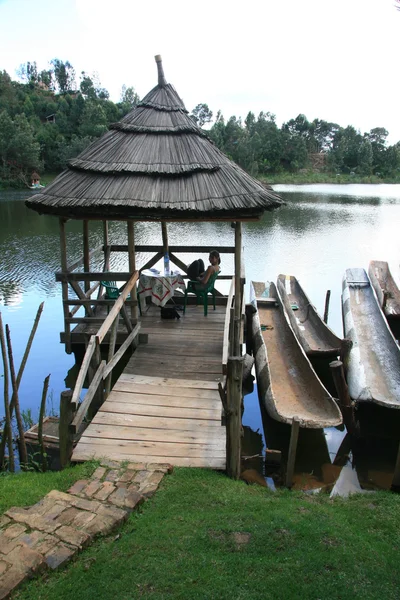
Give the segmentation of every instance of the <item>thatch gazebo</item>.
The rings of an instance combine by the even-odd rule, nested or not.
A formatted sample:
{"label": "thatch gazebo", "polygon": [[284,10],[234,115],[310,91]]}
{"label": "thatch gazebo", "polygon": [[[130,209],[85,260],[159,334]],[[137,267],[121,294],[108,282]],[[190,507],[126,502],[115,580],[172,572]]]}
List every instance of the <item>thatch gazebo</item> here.
{"label": "thatch gazebo", "polygon": [[[168,247],[167,222],[220,220],[234,222],[235,242],[233,247],[217,248],[222,252],[235,252],[235,331],[232,351],[237,357],[239,353],[239,332],[242,309],[243,279],[241,275],[241,221],[260,219],[264,212],[279,207],[283,201],[272,191],[253,178],[223,154],[193,121],[173,86],[165,81],[160,55],[156,57],[158,72],[158,83],[133,110],[68,164],[68,168],[55,179],[53,183],[26,201],[28,207],[40,213],[57,216],[60,223],[61,257],[61,273],[57,273],[57,280],[62,281],[65,330],[64,336],[67,352],[71,352],[71,324],[100,321],[95,308],[106,302],[101,295],[101,280],[127,281],[124,302],[130,292],[135,290],[136,252],[150,249],[135,245],[133,224],[143,221],[156,221],[161,223],[162,245],[150,247],[155,254],[141,269],[151,267],[169,250],[171,261],[186,272],[186,266],[174,253],[211,250],[203,247]],[[75,264],[68,264],[65,225],[68,219],[82,220],[83,224],[83,258]],[[112,220],[127,221],[128,246],[110,245],[107,222]],[[101,247],[89,250],[89,221],[100,220],[104,222],[104,242]],[[123,250],[128,253],[129,273],[109,272],[110,252]],[[104,252],[104,271],[99,273],[90,272],[90,258],[98,251]],[[126,301],[131,308],[130,320],[124,312],[124,319],[134,326],[137,320],[137,303],[132,296]],[[83,306],[87,315],[80,320],[74,315]],[[75,301],[68,296],[69,284],[75,293]],[[99,290],[97,301],[91,297],[95,290]],[[83,272],[73,272],[83,265]],[[84,281],[84,290],[78,283]]]}

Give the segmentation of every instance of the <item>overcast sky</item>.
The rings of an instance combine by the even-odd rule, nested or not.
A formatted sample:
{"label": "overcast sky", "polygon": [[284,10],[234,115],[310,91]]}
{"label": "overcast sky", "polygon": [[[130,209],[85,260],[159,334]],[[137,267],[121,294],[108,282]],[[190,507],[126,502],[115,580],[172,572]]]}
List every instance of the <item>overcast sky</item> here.
{"label": "overcast sky", "polygon": [[190,112],[200,102],[206,102],[214,113],[221,110],[225,118],[235,115],[244,119],[250,110],[257,114],[261,111],[274,113],[279,125],[303,112],[309,120],[317,118],[335,122],[342,126],[352,125],[363,133],[375,127],[385,127],[389,132],[389,143],[400,141],[399,89],[400,37],[400,13],[395,6],[395,0],[251,0],[237,3],[232,0],[204,0],[198,3],[187,0],[0,0],[0,70],[5,69],[16,80],[16,70],[21,63],[37,61],[39,70],[46,68],[52,57],[71,62],[78,76],[83,69],[88,73],[97,72],[101,83],[109,92],[113,101],[119,101],[122,85],[133,86],[142,98],[158,81],[154,55],[161,53],[166,80],[174,85]]}

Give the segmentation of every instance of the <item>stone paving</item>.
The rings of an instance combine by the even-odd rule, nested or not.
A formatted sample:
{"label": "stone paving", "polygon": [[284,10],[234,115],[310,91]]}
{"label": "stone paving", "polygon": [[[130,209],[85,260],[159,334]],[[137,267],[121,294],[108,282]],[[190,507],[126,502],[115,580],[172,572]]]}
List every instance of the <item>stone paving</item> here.
{"label": "stone paving", "polygon": [[172,469],[171,465],[135,463],[123,464],[107,460],[100,465],[89,479],[77,481],[66,493],[54,490],[49,493],[38,503],[28,508],[16,507],[10,508],[0,518],[0,600],[8,597],[12,591],[24,580],[45,569],[55,569],[65,564],[78,552],[90,543],[95,536],[108,534],[111,530],[126,520],[130,512],[155,493],[165,473],[170,473]]}

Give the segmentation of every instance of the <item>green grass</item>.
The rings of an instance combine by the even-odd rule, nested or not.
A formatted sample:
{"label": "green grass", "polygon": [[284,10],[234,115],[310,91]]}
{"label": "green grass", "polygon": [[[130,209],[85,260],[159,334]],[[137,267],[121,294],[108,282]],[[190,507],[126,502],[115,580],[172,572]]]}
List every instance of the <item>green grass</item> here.
{"label": "green grass", "polygon": [[398,521],[400,497],[386,492],[353,496],[345,500],[282,490],[274,493],[267,489],[232,481],[222,474],[200,470],[176,469],[172,475],[166,476],[157,494],[132,515],[118,533],[97,541],[63,570],[29,582],[14,596],[19,599],[124,600],[139,598],[164,599],[244,599],[248,600],[351,599],[399,598],[400,575],[398,567],[399,537]]}
{"label": "green grass", "polygon": [[66,491],[75,481],[89,477],[96,467],[97,463],[88,462],[71,467],[64,470],[55,472],[51,471],[45,473],[37,472],[0,473],[0,515],[6,510],[13,506],[28,506],[34,504],[49,492],[54,489],[61,491]]}

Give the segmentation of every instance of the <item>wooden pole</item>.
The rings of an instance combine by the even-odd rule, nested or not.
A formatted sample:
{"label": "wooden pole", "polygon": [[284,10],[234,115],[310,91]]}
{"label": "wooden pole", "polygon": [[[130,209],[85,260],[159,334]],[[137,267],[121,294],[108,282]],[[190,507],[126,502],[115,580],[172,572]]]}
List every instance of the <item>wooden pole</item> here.
{"label": "wooden pole", "polygon": [[60,402],[59,433],[60,462],[61,468],[65,468],[69,464],[73,448],[73,435],[70,430],[70,425],[72,422],[74,417],[75,411],[71,402],[72,396],[72,390],[67,390],[62,392],[61,391]]}
{"label": "wooden pole", "polygon": [[[6,419],[2,437],[3,439],[7,438],[7,442],[9,455],[9,470],[14,473],[15,467],[13,449],[12,432],[9,399],[9,377],[7,356],[2,317],[0,311],[0,341],[3,361],[4,379],[4,393],[5,419]],[[5,448],[3,446],[2,455],[0,455],[1,465],[2,469],[4,466],[4,460]]]}
{"label": "wooden pole", "polygon": [[[102,380],[101,380],[87,413],[88,419],[90,420],[93,418],[104,401],[104,385]],[[93,374],[89,383],[91,383],[95,376],[100,366],[101,362],[101,357],[100,346],[96,344],[95,350],[93,354],[92,361]]]}
{"label": "wooden pole", "polygon": [[[71,354],[72,350],[71,345],[71,338],[70,325],[66,320],[69,316],[69,311],[68,307],[65,303],[68,299],[68,282],[62,282],[62,294],[64,317],[65,343],[66,350],[67,354]],[[63,217],[59,219],[60,235],[61,263],[61,269],[64,273],[68,271],[67,250],[66,238],[65,225],[66,221]]]}
{"label": "wooden pole", "polygon": [[164,256],[166,252],[169,252],[168,238],[167,223],[164,221],[161,222],[162,234],[163,250]]}
{"label": "wooden pole", "polygon": [[[83,252],[84,272],[90,272],[90,267],[89,244],[89,221],[84,219],[83,224]],[[85,280],[84,285],[85,294],[87,293],[90,287],[90,282]]]}
{"label": "wooden pole", "polygon": [[331,362],[329,365],[335,385],[340,403],[343,418],[347,431],[352,435],[357,435],[358,431],[356,426],[352,401],[348,389],[344,374],[343,362],[337,360]]}
{"label": "wooden pole", "polygon": [[228,476],[234,479],[239,479],[241,470],[241,441],[242,389],[243,357],[231,356],[228,359],[227,372],[227,390],[226,403],[227,407],[226,416],[226,468]]}
{"label": "wooden pole", "polygon": [[[40,319],[42,311],[43,311],[44,303],[43,301],[39,306],[35,319],[27,344],[19,370],[17,376],[17,387],[19,388],[20,383],[29,355],[32,344]],[[6,420],[1,441],[0,442],[0,469],[2,465],[4,457],[6,440],[8,439],[8,424]],[[10,423],[11,421],[15,402],[15,398],[13,393],[9,407],[10,415]],[[1,312],[0,314],[0,320],[1,318]]]}
{"label": "wooden pole", "polygon": [[19,440],[19,447],[20,463],[27,466],[28,462],[28,457],[24,435],[24,431],[19,402],[18,389],[15,372],[12,348],[10,330],[8,325],[6,323],[6,335],[10,370],[14,401],[15,403],[15,409]]}
{"label": "wooden pole", "polygon": [[329,290],[328,289],[326,293],[325,306],[324,315],[323,319],[326,324],[328,321],[329,307],[331,291]]}
{"label": "wooden pole", "polygon": [[234,313],[233,340],[233,356],[239,356],[240,352],[240,338],[241,316],[242,309],[241,304],[241,262],[242,240],[242,225],[240,221],[235,223],[235,290]]}
{"label": "wooden pole", "polygon": [[48,466],[46,454],[43,439],[43,419],[44,421],[46,402],[50,378],[50,374],[45,378],[44,382],[41,401],[39,418],[38,429],[38,439],[39,443],[42,462],[42,467],[43,471],[47,471]]}
{"label": "wooden pole", "polygon": [[391,490],[398,493],[400,492],[400,444],[399,444],[396,462],[394,472],[393,478],[391,486]]}
{"label": "wooden pole", "polygon": [[[108,358],[107,363],[110,363],[114,355],[115,348],[117,336],[118,328],[120,313],[118,313],[111,330],[109,346],[108,353]],[[111,386],[112,370],[107,377],[105,383],[105,390],[104,397],[106,400],[111,390]]]}
{"label": "wooden pole", "polygon": [[293,417],[292,421],[290,442],[289,447],[289,451],[287,467],[286,476],[286,487],[291,488],[293,484],[293,478],[296,456],[298,440],[299,430],[299,421],[297,417]]}
{"label": "wooden pole", "polygon": [[[135,248],[134,225],[134,221],[128,220],[128,250],[129,270],[131,274],[136,270]],[[131,321],[136,323],[138,318],[138,314],[137,303],[130,305],[131,311]],[[130,296],[132,300],[137,301],[136,285],[131,290]]]}

